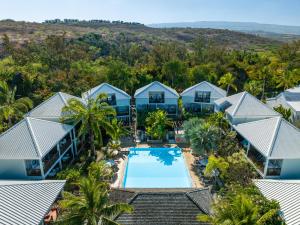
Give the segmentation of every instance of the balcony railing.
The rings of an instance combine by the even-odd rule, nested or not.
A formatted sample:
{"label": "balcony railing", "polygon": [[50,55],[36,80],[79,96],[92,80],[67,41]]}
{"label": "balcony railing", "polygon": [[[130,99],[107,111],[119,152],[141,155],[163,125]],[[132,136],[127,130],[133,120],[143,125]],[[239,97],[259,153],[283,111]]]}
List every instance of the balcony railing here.
{"label": "balcony railing", "polygon": [[140,112],[146,111],[150,112],[158,110],[158,109],[166,111],[169,115],[176,115],[178,110],[178,108],[176,104],[144,104],[140,105],[137,105],[137,111]]}
{"label": "balcony railing", "polygon": [[214,110],[214,105],[209,103],[188,103],[184,105],[185,112],[186,111],[190,113],[197,113],[195,114],[201,113],[205,114],[208,113],[212,113]]}
{"label": "balcony railing", "polygon": [[118,118],[120,116],[129,116],[130,112],[130,107],[128,106],[117,106],[115,107]]}

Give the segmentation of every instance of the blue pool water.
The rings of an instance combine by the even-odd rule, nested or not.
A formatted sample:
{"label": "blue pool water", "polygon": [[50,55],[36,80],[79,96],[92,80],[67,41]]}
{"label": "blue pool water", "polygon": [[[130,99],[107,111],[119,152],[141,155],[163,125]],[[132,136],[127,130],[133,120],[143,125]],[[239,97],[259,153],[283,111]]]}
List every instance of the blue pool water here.
{"label": "blue pool water", "polygon": [[126,188],[184,188],[191,187],[191,179],[188,171],[186,167],[182,152],[180,148],[131,148],[128,158],[124,180],[123,186]]}

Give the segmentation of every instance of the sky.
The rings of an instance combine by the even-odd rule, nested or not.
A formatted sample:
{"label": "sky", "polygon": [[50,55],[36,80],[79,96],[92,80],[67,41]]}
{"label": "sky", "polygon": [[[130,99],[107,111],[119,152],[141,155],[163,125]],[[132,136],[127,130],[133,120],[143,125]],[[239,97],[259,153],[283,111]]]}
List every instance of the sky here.
{"label": "sky", "polygon": [[256,22],[272,24],[293,25],[300,26],[300,0],[0,0],[0,19],[12,19],[16,20],[41,22],[47,19],[52,19],[57,18],[62,19],[66,18],[87,20],[92,19],[119,20],[149,24],[154,23],[177,22],[210,21]]}

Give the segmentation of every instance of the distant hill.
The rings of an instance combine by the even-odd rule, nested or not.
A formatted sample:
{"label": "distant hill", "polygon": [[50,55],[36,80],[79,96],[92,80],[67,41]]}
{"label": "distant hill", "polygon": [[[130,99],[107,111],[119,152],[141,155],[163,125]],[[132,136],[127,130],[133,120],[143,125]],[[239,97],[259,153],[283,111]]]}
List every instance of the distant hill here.
{"label": "distant hill", "polygon": [[196,38],[201,37],[225,48],[238,49],[263,49],[280,45],[283,42],[240,32],[219,29],[193,28],[153,28],[137,23],[127,23],[120,21],[111,22],[102,20],[81,21],[75,20],[60,21],[52,20],[42,23],[20,22],[9,20],[2,20],[0,23],[0,36],[7,34],[12,41],[20,43],[31,40],[39,41],[44,39],[49,35],[62,35],[64,32],[67,38],[77,38],[88,33],[94,33],[99,34],[106,40],[113,43],[122,41],[128,43],[139,43],[145,46],[149,46],[156,42],[166,41],[167,42],[174,41],[189,47],[190,45]]}
{"label": "distant hill", "polygon": [[213,21],[199,21],[197,22],[189,22],[167,23],[150,24],[147,26],[157,28],[182,28],[186,27],[197,28],[206,28],[221,29],[225,29],[260,35],[260,36],[272,38],[284,41],[287,41],[295,39],[300,39],[300,26],[291,26],[283,25],[269,24],[265,24],[250,22],[235,22]]}

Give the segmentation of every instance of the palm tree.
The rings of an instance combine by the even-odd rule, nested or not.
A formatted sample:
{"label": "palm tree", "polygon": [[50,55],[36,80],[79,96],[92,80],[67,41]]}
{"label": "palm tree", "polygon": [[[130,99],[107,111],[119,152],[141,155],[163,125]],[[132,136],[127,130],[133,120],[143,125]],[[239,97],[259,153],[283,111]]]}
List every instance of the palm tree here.
{"label": "palm tree", "polygon": [[213,207],[213,215],[210,216],[206,215],[200,215],[197,217],[198,221],[204,222],[208,222],[213,225],[267,225],[269,220],[276,216],[278,212],[276,209],[271,209],[266,214],[260,215],[259,211],[259,207],[252,201],[250,197],[244,194],[235,195],[228,200],[225,200],[221,202],[217,202]]}
{"label": "palm tree", "polygon": [[121,148],[121,143],[120,138],[124,136],[130,132],[123,126],[123,122],[116,119],[114,119],[111,121],[112,127],[112,133],[109,133],[111,139],[107,145],[106,152],[108,157],[110,158],[117,154]]}
{"label": "palm tree", "polygon": [[237,86],[233,83],[235,82],[235,78],[232,74],[232,73],[229,72],[227,73],[221,77],[219,81],[218,80],[218,84],[223,88],[226,88],[226,95],[228,95],[229,89],[232,88],[236,91],[237,91]]}
{"label": "palm tree", "polygon": [[286,69],[283,71],[281,71],[280,75],[276,77],[277,86],[275,87],[279,88],[283,88],[285,90],[289,88],[295,87],[298,83],[300,79],[300,69],[295,69],[291,71],[290,71]]}
{"label": "palm tree", "polygon": [[90,177],[86,178],[82,178],[79,184],[79,195],[74,195],[68,192],[64,192],[63,195],[64,199],[59,202],[60,205],[63,210],[63,212],[57,224],[76,225],[97,225],[101,224],[118,225],[118,223],[114,222],[112,218],[120,213],[125,212],[129,213],[133,211],[132,207],[127,204],[123,203],[111,204],[109,197],[109,192],[106,183],[97,182],[95,178]]}
{"label": "palm tree", "polygon": [[200,155],[207,154],[213,151],[215,151],[220,140],[220,133],[219,128],[210,124],[206,122],[203,123],[198,125],[191,129],[190,134],[190,140],[191,146],[194,152]]}
{"label": "palm tree", "polygon": [[79,136],[87,134],[89,135],[89,140],[92,152],[94,156],[96,155],[95,140],[101,148],[103,145],[103,139],[102,135],[101,128],[105,130],[105,131],[109,133],[113,133],[113,128],[111,124],[110,117],[114,117],[116,114],[115,109],[106,103],[107,95],[105,94],[99,94],[96,100],[92,99],[87,100],[86,104],[78,100],[73,98],[68,101],[68,105],[63,108],[64,116],[60,119],[65,122],[76,122],[81,121],[81,125],[79,131]]}
{"label": "palm tree", "polygon": [[10,89],[7,83],[3,81],[0,81],[0,112],[4,119],[8,121],[8,127],[12,127],[12,121],[13,119],[22,117],[22,115],[30,109],[32,108],[33,104],[33,102],[27,97],[16,99],[16,92],[17,88],[15,87],[12,89]]}

